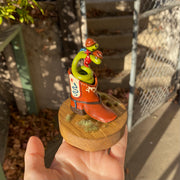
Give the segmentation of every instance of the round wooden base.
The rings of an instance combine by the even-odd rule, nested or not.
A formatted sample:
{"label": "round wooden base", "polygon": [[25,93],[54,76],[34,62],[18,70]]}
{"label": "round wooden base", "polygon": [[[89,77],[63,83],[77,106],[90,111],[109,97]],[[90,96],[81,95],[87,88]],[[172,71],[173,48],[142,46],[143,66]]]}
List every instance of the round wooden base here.
{"label": "round wooden base", "polygon": [[102,123],[91,118],[90,116],[86,115],[81,115],[73,113],[73,112],[70,107],[70,99],[67,99],[62,105],[59,110],[58,118],[59,120],[59,125],[61,134],[66,141],[67,142],[71,145],[86,151],[97,151],[107,149],[114,145],[116,143],[117,143],[124,133],[127,117],[127,113],[126,109],[122,103],[118,100],[115,98],[104,93],[100,93],[101,98],[104,104],[113,110],[118,116],[114,121],[107,123]]}

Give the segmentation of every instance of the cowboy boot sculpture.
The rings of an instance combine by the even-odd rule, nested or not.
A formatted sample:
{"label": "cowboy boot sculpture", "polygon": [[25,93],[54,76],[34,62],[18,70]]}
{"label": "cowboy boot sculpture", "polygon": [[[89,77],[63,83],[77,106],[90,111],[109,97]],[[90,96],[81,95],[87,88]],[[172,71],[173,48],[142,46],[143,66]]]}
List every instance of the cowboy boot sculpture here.
{"label": "cowboy boot sculpture", "polygon": [[[93,62],[98,65],[100,64],[103,57],[102,52],[98,50],[97,50],[99,46],[93,39],[89,38],[88,37],[85,44],[86,48],[82,48],[75,57],[72,63],[72,67],[68,71],[70,83],[71,97],[71,101],[70,105],[73,112],[84,115],[85,114],[87,114],[94,119],[101,122],[105,123],[110,122],[116,119],[117,115],[109,108],[104,105],[101,100],[100,96],[97,92],[97,88],[98,84],[97,78],[95,74],[89,66],[90,63]],[[83,59],[84,61],[84,65],[80,65],[79,62]]]}
{"label": "cowboy boot sculpture", "polygon": [[[71,69],[70,67],[68,71],[70,85],[70,89],[71,93],[70,98],[66,99],[61,106],[58,113],[58,117],[60,132],[65,141],[74,147],[79,148],[85,151],[98,151],[107,149],[111,147],[118,142],[123,135],[125,130],[127,117],[127,111],[123,103],[114,97],[102,92],[97,92],[98,81],[96,75],[90,67],[90,63],[92,62],[98,65],[101,63],[103,56],[102,52],[98,50],[99,45],[92,39],[88,38],[85,44],[85,48],[82,48],[77,54],[73,60]],[[105,106],[106,103],[109,107]]]}

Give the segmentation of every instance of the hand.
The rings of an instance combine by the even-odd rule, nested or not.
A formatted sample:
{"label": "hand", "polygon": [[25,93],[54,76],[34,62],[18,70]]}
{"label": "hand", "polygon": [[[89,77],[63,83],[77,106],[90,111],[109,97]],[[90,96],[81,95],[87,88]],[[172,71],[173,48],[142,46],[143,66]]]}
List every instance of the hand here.
{"label": "hand", "polygon": [[109,155],[107,150],[100,151],[94,152],[86,152],[74,147],[63,141],[57,152],[50,168],[45,168],[44,157],[44,148],[42,143],[39,138],[33,136],[29,139],[25,155],[25,171],[24,180],[124,180],[124,163],[127,144],[127,129],[126,127],[124,135],[118,143],[111,147]]}

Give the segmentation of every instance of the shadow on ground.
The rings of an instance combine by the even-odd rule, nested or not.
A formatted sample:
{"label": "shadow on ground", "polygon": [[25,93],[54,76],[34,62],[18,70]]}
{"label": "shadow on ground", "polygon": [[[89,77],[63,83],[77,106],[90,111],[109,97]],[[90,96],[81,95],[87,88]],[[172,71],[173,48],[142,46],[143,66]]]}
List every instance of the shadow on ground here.
{"label": "shadow on ground", "polygon": [[[127,161],[126,166],[128,170],[126,177],[127,180],[144,179],[148,180],[145,173],[143,178],[143,174],[142,170],[149,158],[156,149],[157,151],[157,146],[160,141],[162,141],[162,136],[164,136],[164,133],[167,133],[167,130],[170,124],[171,124],[179,109],[179,105],[175,104],[176,103],[171,102],[160,118],[155,121],[152,117],[148,119],[149,123],[145,122],[146,126],[142,125],[133,131],[129,135],[129,145],[130,145],[128,150],[129,152],[131,151],[132,152],[127,154],[132,154],[131,157],[127,157]],[[166,180],[174,169],[175,168],[176,168],[176,172],[174,172],[173,179],[174,180],[179,180],[180,174],[180,154],[178,154],[174,160],[170,164],[169,162],[169,167],[163,172],[158,172],[160,176],[159,176],[158,180]],[[138,138],[134,138],[133,135],[138,136],[134,133],[140,133],[139,137],[144,138],[141,143],[137,146],[138,142],[131,142],[137,139],[138,141]],[[167,149],[168,147],[170,152],[173,147],[169,147],[167,142]],[[151,164],[151,166],[157,166],[161,166],[157,164]],[[141,173],[141,177],[137,176]],[[133,148],[133,145],[138,147]],[[165,150],[161,148],[162,152]],[[154,159],[154,163],[156,162],[156,159]],[[150,177],[148,177],[148,179],[153,179]],[[140,128],[144,128],[144,130],[140,129]],[[148,125],[149,127],[150,131],[148,129]],[[173,144],[176,145],[176,142]],[[152,174],[154,173],[152,170]],[[151,171],[151,169],[148,170]],[[140,131],[138,132],[139,129]],[[146,132],[149,131],[148,133]],[[152,142],[154,143],[149,143]]]}

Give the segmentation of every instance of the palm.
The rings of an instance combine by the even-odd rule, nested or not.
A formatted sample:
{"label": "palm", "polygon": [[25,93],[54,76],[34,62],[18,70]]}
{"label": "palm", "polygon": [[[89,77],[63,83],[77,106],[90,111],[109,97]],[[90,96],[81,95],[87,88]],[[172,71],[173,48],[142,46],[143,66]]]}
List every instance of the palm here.
{"label": "palm", "polygon": [[[26,153],[25,160],[25,180],[29,180],[33,179],[40,180],[62,180],[60,179],[67,180],[65,179],[72,180],[102,180],[100,179],[107,180],[105,179],[112,180],[124,180],[124,158],[126,149],[127,137],[127,129],[124,136],[116,145],[114,145],[111,149],[110,155],[106,151],[90,152],[86,152],[71,146],[64,141],[57,152],[50,168],[49,169],[45,168],[44,163],[44,150],[41,142],[37,138],[31,139],[30,145],[29,142]],[[31,149],[28,148],[31,147]]]}

